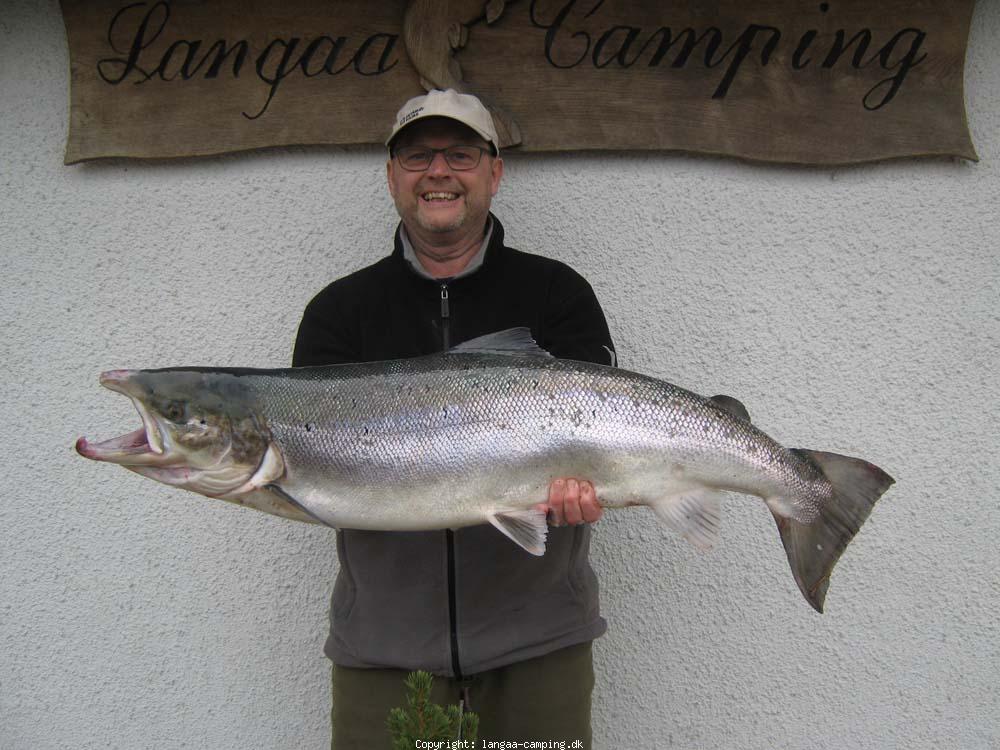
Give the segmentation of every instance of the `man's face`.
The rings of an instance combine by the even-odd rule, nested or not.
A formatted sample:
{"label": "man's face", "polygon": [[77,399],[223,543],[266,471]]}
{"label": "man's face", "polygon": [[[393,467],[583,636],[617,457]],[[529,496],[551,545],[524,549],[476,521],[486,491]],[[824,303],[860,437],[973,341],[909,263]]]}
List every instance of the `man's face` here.
{"label": "man's face", "polygon": [[[467,232],[481,231],[485,224],[492,198],[498,190],[503,171],[503,159],[491,157],[487,150],[476,169],[458,172],[447,165],[443,153],[436,154],[430,166],[422,172],[413,172],[403,169],[396,158],[390,158],[387,167],[388,186],[399,214],[409,232],[442,235],[452,233],[458,236]],[[394,147],[411,146],[442,148],[458,145],[473,145],[489,149],[489,145],[470,129],[454,121],[443,118],[429,118],[407,127],[396,140]]]}

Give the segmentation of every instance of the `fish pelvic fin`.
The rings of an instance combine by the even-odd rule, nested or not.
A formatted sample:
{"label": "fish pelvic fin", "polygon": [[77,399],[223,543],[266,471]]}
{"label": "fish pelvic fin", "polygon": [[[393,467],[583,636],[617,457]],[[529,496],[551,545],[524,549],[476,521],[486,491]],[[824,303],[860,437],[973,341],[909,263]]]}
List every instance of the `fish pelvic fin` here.
{"label": "fish pelvic fin", "polygon": [[695,546],[706,551],[714,547],[718,540],[721,520],[721,502],[726,493],[718,490],[705,488],[690,490],[681,494],[669,496],[650,505],[658,517]]}
{"label": "fish pelvic fin", "polygon": [[279,484],[273,482],[264,486],[264,488],[299,511],[300,511],[317,523],[332,528],[336,528],[331,524],[322,519],[294,497],[283,489]]}
{"label": "fish pelvic fin", "polygon": [[488,514],[487,518],[492,525],[505,535],[532,555],[541,556],[545,554],[545,546],[548,527],[546,511],[539,508],[529,508]]}
{"label": "fish pelvic fin", "polygon": [[775,519],[794,578],[804,597],[817,612],[822,613],[830,576],[834,566],[871,512],[876,502],[895,480],[880,468],[866,461],[837,454],[803,449],[792,449],[795,453],[809,461],[820,469],[833,486],[833,496],[825,503],[814,520],[806,524],[774,513]]}

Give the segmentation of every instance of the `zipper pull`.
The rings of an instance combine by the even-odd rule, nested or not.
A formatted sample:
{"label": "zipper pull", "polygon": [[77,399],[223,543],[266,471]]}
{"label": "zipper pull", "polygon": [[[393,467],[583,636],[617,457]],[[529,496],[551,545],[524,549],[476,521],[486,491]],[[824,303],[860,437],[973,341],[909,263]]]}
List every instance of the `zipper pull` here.
{"label": "zipper pull", "polygon": [[446,284],[441,284],[441,318],[449,318],[449,304],[448,302],[449,298],[448,289]]}

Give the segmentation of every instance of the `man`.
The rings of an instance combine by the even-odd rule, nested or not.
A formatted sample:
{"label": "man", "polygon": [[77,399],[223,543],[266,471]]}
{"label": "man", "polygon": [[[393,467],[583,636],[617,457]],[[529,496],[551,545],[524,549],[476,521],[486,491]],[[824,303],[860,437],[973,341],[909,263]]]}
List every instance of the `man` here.
{"label": "man", "polygon": [[[333,666],[333,748],[386,747],[385,720],[390,707],[404,705],[403,679],[409,670],[424,669],[435,673],[436,702],[462,703],[480,716],[481,739],[590,741],[590,698],[593,682],[590,642],[607,629],[599,613],[597,582],[588,560],[590,524],[602,516],[592,485],[586,478],[562,477],[551,482],[548,499],[551,529],[545,556],[534,558],[487,524],[455,531],[413,532],[337,531],[340,566],[331,603],[331,632],[325,647]],[[292,364],[299,366],[403,358],[435,353],[477,336],[517,326],[528,326],[537,342],[558,357],[612,364],[614,354],[605,318],[589,284],[565,264],[505,247],[503,226],[488,210],[504,174],[491,115],[476,98],[450,91],[433,91],[403,105],[388,141],[387,185],[401,219],[391,256],[331,284],[309,303],[300,326]]]}

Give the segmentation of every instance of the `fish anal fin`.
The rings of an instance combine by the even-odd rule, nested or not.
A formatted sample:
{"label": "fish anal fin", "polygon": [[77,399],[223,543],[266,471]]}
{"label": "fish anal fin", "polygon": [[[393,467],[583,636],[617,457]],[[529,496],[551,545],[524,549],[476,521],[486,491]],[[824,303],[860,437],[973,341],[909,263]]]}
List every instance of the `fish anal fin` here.
{"label": "fish anal fin", "polygon": [[721,504],[726,492],[707,488],[695,489],[666,497],[652,504],[653,510],[662,521],[678,532],[693,545],[703,550],[710,550],[718,542],[721,519]]}
{"label": "fish anal fin", "polygon": [[544,555],[547,532],[547,512],[539,508],[521,509],[488,514],[487,520],[502,533],[531,554],[537,556]]}

